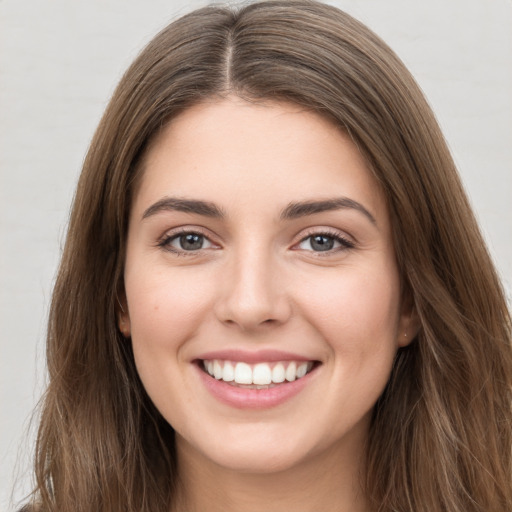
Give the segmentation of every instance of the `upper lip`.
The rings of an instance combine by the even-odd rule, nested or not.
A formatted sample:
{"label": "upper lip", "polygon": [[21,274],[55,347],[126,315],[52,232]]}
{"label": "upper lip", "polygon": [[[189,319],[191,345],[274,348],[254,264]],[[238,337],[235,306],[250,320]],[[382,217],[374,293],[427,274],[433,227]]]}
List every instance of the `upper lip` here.
{"label": "upper lip", "polygon": [[298,354],[289,352],[270,349],[265,350],[251,351],[236,349],[225,349],[223,350],[211,351],[200,354],[194,359],[199,360],[222,360],[238,362],[243,362],[253,364],[264,362],[293,361],[313,361],[316,359]]}

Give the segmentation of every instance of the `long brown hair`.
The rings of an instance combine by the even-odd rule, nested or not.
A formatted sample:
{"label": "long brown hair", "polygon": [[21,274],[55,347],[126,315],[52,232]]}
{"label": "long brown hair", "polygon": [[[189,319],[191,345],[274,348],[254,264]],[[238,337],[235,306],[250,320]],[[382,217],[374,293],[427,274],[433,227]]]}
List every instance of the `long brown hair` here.
{"label": "long brown hair", "polygon": [[205,99],[232,94],[251,100],[293,101],[326,117],[346,131],[357,145],[386,195],[393,227],[396,253],[405,289],[420,317],[421,329],[413,343],[398,352],[389,384],[375,408],[368,444],[368,473],[364,485],[376,511],[455,512],[505,511],[512,509],[512,368],[511,323],[504,296],[441,132],[420,90],[400,60],[373,32],[338,9],[309,0],[272,0],[236,8],[206,7],[178,19],[155,37],[126,72],[112,98],[90,146],[77,189],[64,252],[54,292],[49,323],[47,353],[49,384],[44,400],[36,453],[36,499],[45,511],[103,511],[150,512],[167,511],[172,502],[176,477],[173,431],[149,400],[136,373],[130,345],[115,326],[122,281],[128,213],[145,148],[162,126],[184,109]]}

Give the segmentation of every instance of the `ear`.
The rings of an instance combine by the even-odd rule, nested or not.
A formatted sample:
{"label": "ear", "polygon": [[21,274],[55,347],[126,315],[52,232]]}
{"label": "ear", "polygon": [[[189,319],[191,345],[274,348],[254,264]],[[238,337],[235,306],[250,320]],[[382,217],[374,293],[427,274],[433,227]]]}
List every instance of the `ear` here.
{"label": "ear", "polygon": [[397,343],[399,347],[404,347],[410,344],[416,338],[421,326],[420,320],[415,307],[414,301],[410,292],[404,292],[401,307],[401,311],[397,334]]}
{"label": "ear", "polygon": [[131,335],[131,328],[129,312],[125,293],[123,291],[118,293],[117,298],[116,313],[117,317],[118,327],[120,331],[125,338],[129,338]]}

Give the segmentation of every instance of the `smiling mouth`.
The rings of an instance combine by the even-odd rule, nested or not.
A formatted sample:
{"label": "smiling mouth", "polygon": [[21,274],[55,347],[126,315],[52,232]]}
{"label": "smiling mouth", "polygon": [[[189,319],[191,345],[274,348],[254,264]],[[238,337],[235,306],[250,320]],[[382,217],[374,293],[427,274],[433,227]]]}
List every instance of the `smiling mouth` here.
{"label": "smiling mouth", "polygon": [[251,389],[267,389],[299,380],[312,371],[320,363],[315,361],[284,361],[268,363],[262,362],[255,364],[250,364],[243,362],[238,362],[216,359],[211,360],[199,360],[199,367],[206,373],[217,380],[222,381],[236,387]]}

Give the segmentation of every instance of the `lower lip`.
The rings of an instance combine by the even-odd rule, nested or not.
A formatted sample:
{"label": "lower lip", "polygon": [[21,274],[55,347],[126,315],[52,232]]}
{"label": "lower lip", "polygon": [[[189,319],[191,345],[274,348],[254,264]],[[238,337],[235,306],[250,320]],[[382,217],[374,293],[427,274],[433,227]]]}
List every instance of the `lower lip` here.
{"label": "lower lip", "polygon": [[232,407],[240,409],[265,409],[275,407],[284,403],[292,398],[302,391],[309,383],[316,373],[317,367],[303,377],[292,382],[283,383],[267,389],[260,389],[242,388],[234,386],[221,380],[217,380],[205,372],[196,364],[197,370],[204,385],[213,396],[220,401]]}

